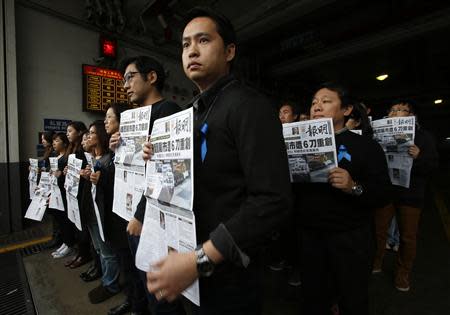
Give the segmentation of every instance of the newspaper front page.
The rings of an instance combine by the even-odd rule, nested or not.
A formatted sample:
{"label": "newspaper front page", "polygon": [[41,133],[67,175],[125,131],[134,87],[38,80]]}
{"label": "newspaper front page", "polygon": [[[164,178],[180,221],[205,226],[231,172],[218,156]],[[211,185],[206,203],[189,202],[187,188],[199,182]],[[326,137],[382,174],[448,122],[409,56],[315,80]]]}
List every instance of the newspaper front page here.
{"label": "newspaper front page", "polygon": [[[152,265],[165,257],[171,252],[187,252],[195,250],[197,242],[196,237],[195,218],[192,210],[193,202],[193,109],[191,108],[170,116],[156,120],[153,127],[151,138],[154,154],[151,160],[147,162],[145,188],[145,194],[147,201],[145,217],[139,245],[136,256],[136,266],[140,269],[147,272],[152,270]],[[183,295],[196,304],[200,305],[198,280],[184,291]]]}
{"label": "newspaper front page", "polygon": [[26,212],[25,217],[26,218],[38,221],[42,221],[42,219],[46,211],[50,193],[51,193],[51,189],[50,176],[49,172],[41,172],[39,183],[35,190],[33,195],[32,200]]}
{"label": "newspaper front page", "polygon": [[56,157],[49,157],[51,171],[50,176],[51,191],[50,195],[49,204],[49,208],[54,209],[60,210],[61,211],[65,211],[65,210],[60,189],[57,182],[57,178],[55,175],[58,170],[58,158]]}
{"label": "newspaper front page", "polygon": [[409,188],[411,170],[413,163],[413,159],[408,153],[408,148],[414,144],[415,126],[415,116],[409,116],[407,117],[399,117],[387,118],[373,121],[372,126],[374,133],[374,138],[382,147],[385,152],[390,176],[392,184]]}
{"label": "newspaper front page", "polygon": [[337,159],[333,125],[331,118],[323,118],[319,119],[283,124],[283,131],[288,157],[291,182],[295,183],[302,182],[328,182],[328,174],[331,169],[337,167]]}
{"label": "newspaper front page", "polygon": [[79,188],[80,178],[80,173],[82,166],[82,160],[76,158],[75,154],[70,154],[68,158],[68,162],[67,166],[68,168],[65,181],[65,185],[67,200],[67,207],[68,217],[75,225],[81,232],[82,229],[80,215],[79,206],[77,197]]}
{"label": "newspaper front page", "polygon": [[33,199],[34,194],[37,187],[39,169],[38,164],[38,159],[30,158],[29,159],[30,167],[28,179],[29,179],[29,194],[30,200]]}
{"label": "newspaper front page", "polygon": [[151,106],[127,110],[121,114],[120,129],[120,133],[121,141],[115,153],[115,171],[114,188],[113,211],[128,222],[134,215],[137,206],[143,194],[145,178],[145,163],[143,159],[143,143],[147,140],[149,132],[151,112]]}

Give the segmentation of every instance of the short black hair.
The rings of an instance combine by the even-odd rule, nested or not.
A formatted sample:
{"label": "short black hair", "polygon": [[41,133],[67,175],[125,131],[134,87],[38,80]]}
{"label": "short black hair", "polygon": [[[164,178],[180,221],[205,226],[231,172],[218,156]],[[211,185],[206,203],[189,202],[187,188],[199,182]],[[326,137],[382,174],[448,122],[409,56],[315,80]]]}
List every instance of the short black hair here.
{"label": "short black hair", "polygon": [[221,37],[224,43],[225,48],[230,44],[235,44],[237,47],[237,40],[236,33],[232,24],[226,16],[221,13],[216,11],[209,7],[203,7],[199,6],[193,8],[189,11],[184,18],[184,23],[183,30],[189,22],[196,18],[201,17],[207,17],[213,20],[216,25],[217,31]]}
{"label": "short black hair", "polygon": [[416,114],[416,103],[415,101],[411,99],[407,99],[403,98],[404,99],[397,99],[392,102],[390,108],[391,108],[395,105],[400,104],[408,106],[409,110],[411,114]]}
{"label": "short black hair", "polygon": [[341,102],[341,108],[346,108],[353,105],[354,101],[351,96],[348,90],[343,86],[337,83],[333,82],[327,82],[320,84],[316,90],[315,88],[315,93],[321,89],[327,89],[337,93]]}
{"label": "short black hair", "polygon": [[369,119],[367,113],[367,108],[363,103],[359,102],[356,102],[353,104],[353,108],[351,113],[349,117],[359,122],[359,127],[358,127],[362,132],[362,134],[371,137],[373,136],[373,131],[370,120]]}
{"label": "short black hair", "polygon": [[119,68],[120,71],[124,76],[127,65],[134,64],[141,75],[146,82],[147,80],[147,74],[153,71],[157,74],[157,79],[155,85],[160,93],[163,89],[166,77],[165,73],[164,68],[160,62],[150,56],[139,56],[129,57],[121,61]]}
{"label": "short black hair", "polygon": [[299,107],[292,101],[290,100],[286,100],[280,103],[279,108],[280,111],[283,106],[289,106],[291,109],[293,114],[295,115],[299,115]]}

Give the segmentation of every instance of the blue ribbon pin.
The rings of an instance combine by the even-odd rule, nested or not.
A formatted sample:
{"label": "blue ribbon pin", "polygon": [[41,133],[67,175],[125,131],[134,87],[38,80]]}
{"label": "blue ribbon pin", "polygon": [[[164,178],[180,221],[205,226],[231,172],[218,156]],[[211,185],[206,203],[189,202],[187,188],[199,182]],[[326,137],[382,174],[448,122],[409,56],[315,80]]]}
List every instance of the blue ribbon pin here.
{"label": "blue ribbon pin", "polygon": [[208,125],[206,122],[201,126],[200,130],[201,136],[201,157],[203,163],[205,158],[206,157],[207,149],[206,135],[208,130]]}
{"label": "blue ribbon pin", "polygon": [[342,159],[345,159],[351,162],[351,156],[348,152],[346,147],[344,146],[346,145],[340,145],[338,151],[338,162],[341,162]]}

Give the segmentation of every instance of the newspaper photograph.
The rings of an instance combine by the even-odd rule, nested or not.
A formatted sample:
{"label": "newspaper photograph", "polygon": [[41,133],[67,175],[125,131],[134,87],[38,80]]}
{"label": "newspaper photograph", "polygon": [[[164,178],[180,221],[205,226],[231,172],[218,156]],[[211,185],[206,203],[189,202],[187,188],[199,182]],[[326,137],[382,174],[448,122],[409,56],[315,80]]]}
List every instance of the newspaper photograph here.
{"label": "newspaper photograph", "polygon": [[80,178],[80,173],[82,166],[82,160],[75,157],[75,154],[70,154],[68,158],[68,162],[67,166],[68,168],[65,181],[65,186],[67,198],[67,207],[68,217],[76,226],[81,232],[82,229],[78,201],[77,197],[79,188]]}
{"label": "newspaper photograph", "polygon": [[161,119],[156,120],[154,124],[150,142],[151,141],[153,148],[153,154],[152,159],[147,162],[145,186],[145,196],[155,199],[164,204],[179,207],[183,209],[192,211],[193,193],[193,148],[192,141],[193,119],[193,110],[191,108]]}
{"label": "newspaper photograph", "polygon": [[144,107],[133,109],[121,113],[120,128],[120,143],[116,150],[114,159],[115,167],[113,211],[128,222],[133,216],[144,191],[145,173],[145,163],[143,159],[143,143],[147,141],[149,132],[151,112],[151,106]]}
{"label": "newspaper photograph", "polygon": [[331,118],[322,118],[320,119],[283,124],[283,131],[288,157],[291,182],[328,182],[328,174],[331,169],[337,167],[337,159],[333,125]]}
{"label": "newspaper photograph", "polygon": [[25,214],[25,218],[31,219],[37,221],[41,221],[44,215],[47,208],[47,205],[49,198],[51,186],[50,180],[50,176],[49,172],[42,172],[40,177],[39,184],[36,188],[33,195],[32,200]]}
{"label": "newspaper photograph", "polygon": [[29,194],[30,200],[33,199],[34,193],[37,187],[39,170],[38,163],[38,159],[30,158],[29,159],[30,166],[28,180],[29,178]]}
{"label": "newspaper photograph", "polygon": [[[139,246],[136,255],[136,266],[141,270],[146,272],[154,270],[152,266],[165,257],[171,252],[187,252],[194,251],[197,243],[196,239],[195,218],[193,212],[159,204],[156,200],[148,198],[146,208],[145,216]],[[198,279],[189,287],[182,294],[196,305],[200,305],[199,290]]]}
{"label": "newspaper photograph", "polygon": [[58,158],[56,157],[49,157],[51,173],[50,171],[50,187],[51,185],[50,191],[49,208],[63,211],[65,210],[64,206],[60,189],[57,182],[57,178],[55,175],[58,170]]}
{"label": "newspaper photograph", "polygon": [[414,144],[415,126],[415,116],[409,116],[407,117],[399,117],[387,118],[373,121],[372,126],[374,134],[374,138],[382,147],[385,153],[390,177],[392,184],[409,188],[411,170],[413,163],[413,159],[408,153],[409,147]]}

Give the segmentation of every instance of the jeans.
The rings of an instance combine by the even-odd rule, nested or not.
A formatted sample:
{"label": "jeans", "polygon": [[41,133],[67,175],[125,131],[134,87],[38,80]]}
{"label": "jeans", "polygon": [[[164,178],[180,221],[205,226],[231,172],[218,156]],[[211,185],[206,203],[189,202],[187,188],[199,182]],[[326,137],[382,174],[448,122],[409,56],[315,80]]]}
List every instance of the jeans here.
{"label": "jeans", "polygon": [[397,245],[398,247],[400,243],[400,235],[398,226],[397,221],[395,216],[394,216],[391,221],[391,223],[388,232],[388,239],[387,241],[389,245],[393,246]]}
{"label": "jeans", "polygon": [[[139,269],[139,274],[142,282],[143,282],[149,303],[152,314],[157,315],[184,315],[185,313],[184,309],[182,305],[181,300],[177,300],[173,302],[161,301],[157,300],[154,294],[150,293],[147,288],[147,282],[146,273],[140,270]],[[128,239],[130,248],[133,256],[133,262],[136,258],[136,254],[139,243],[140,237],[138,236],[128,235]]]}
{"label": "jeans", "polygon": [[107,288],[110,292],[116,293],[120,291],[119,281],[120,271],[120,260],[118,256],[108,244],[102,240],[100,235],[99,228],[97,223],[89,223],[87,225],[92,241],[94,247],[96,251],[99,255],[102,269],[102,285]]}

